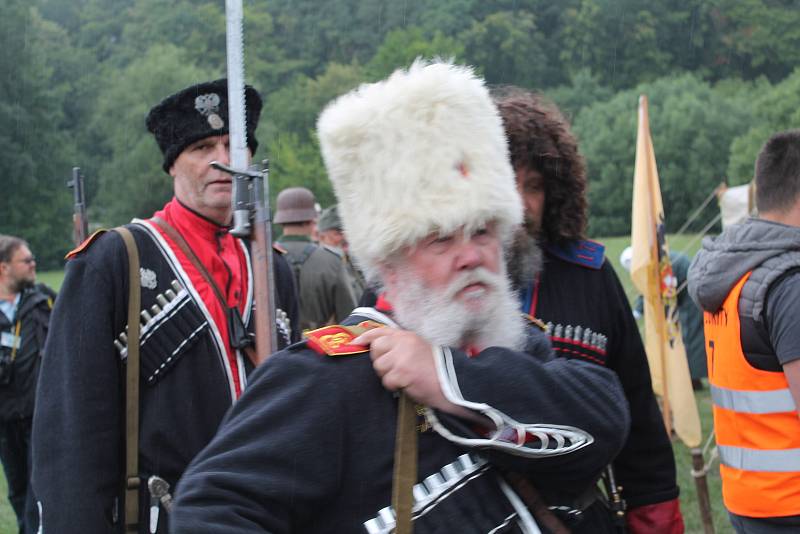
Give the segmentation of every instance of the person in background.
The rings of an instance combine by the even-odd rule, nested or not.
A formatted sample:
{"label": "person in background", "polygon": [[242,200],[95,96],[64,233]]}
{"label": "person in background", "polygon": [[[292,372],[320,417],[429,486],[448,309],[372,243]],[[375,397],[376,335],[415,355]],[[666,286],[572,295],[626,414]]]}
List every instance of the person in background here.
{"label": "person in background", "polygon": [[19,533],[32,533],[37,530],[38,522],[34,499],[30,487],[31,449],[31,432],[37,379],[56,292],[45,285],[36,283],[36,261],[27,243],[22,239],[14,236],[0,235],[0,317],[0,460],[3,466],[8,490],[8,499],[16,516]]}
{"label": "person in background", "polygon": [[317,228],[320,244],[340,256],[345,266],[350,279],[354,298],[358,303],[366,287],[366,282],[362,273],[354,264],[348,252],[348,246],[347,239],[344,233],[336,204],[324,209],[317,223]]}
{"label": "person in background", "polygon": [[[230,235],[232,176],[209,165],[214,161],[229,164],[227,79],[195,84],[170,96],[151,109],[145,123],[163,153],[162,169],[172,178],[174,197],[148,220],[136,219],[128,226],[139,252],[139,272],[130,273],[128,252],[117,231],[95,233],[68,256],[66,274],[53,316],[40,376],[33,426],[33,484],[42,520],[42,533],[168,532],[168,516],[157,497],[149,492],[148,479],[157,475],[173,488],[191,459],[210,441],[228,408],[242,395],[255,360],[250,332],[253,326],[253,268],[246,243]],[[273,253],[278,347],[286,346],[297,339],[296,304],[291,272],[281,254]],[[130,274],[140,279],[140,347],[140,383],[137,391],[125,390],[129,340],[127,334]],[[259,146],[255,134],[262,101],[254,87],[245,87],[247,141],[251,154]],[[137,399],[138,411],[138,441],[126,429],[126,399]],[[126,481],[126,447],[136,451],[137,469]],[[138,510],[125,513],[138,496]]]}
{"label": "person in background", "polygon": [[[622,498],[628,504],[625,520],[628,531],[633,534],[680,534],[684,529],[679,504],[673,453],[652,388],[646,354],[626,296],[619,280],[604,253],[604,245],[585,239],[588,215],[586,167],[568,123],[557,107],[537,94],[517,87],[504,87],[495,89],[494,98],[504,123],[517,185],[525,206],[525,222],[512,247],[508,270],[520,295],[520,310],[546,323],[555,351],[559,356],[591,362],[614,371],[621,381],[631,412],[631,430],[624,447],[611,465]],[[585,519],[574,527],[574,532],[613,532],[618,516],[615,509],[608,510],[590,495],[571,503],[550,503],[583,510]]]}
{"label": "person in background", "polygon": [[317,205],[313,194],[309,189],[302,187],[291,187],[281,191],[277,196],[274,222],[282,226],[282,234],[276,243],[285,251],[285,256],[292,268],[300,304],[300,327],[303,331],[317,328],[343,320],[356,306],[350,279],[340,253],[313,242],[312,237],[316,232],[318,215]]}
{"label": "person in background", "polygon": [[800,531],[800,421],[797,408],[800,404],[800,194],[800,129],[774,134],[762,147],[755,164],[756,204],[758,216],[727,227],[719,236],[705,238],[689,269],[689,294],[703,308],[708,368],[716,440],[719,451],[723,501],[737,533],[784,533]]}

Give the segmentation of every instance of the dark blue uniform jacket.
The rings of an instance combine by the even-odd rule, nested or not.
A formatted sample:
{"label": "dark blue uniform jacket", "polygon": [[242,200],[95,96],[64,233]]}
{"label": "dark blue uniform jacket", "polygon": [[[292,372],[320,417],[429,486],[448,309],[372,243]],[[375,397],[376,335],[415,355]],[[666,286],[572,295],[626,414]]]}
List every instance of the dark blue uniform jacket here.
{"label": "dark blue uniform jacket", "polygon": [[[128,279],[128,257],[122,240],[116,232],[108,232],[68,262],[65,279],[53,315],[38,387],[33,433],[33,487],[42,508],[44,534],[121,532],[125,437],[125,402],[124,393],[126,350],[114,344],[127,325]],[[141,224],[129,224],[139,248],[142,286],[142,309],[150,310],[151,318],[142,328],[141,338],[139,469],[141,478],[139,532],[149,532],[150,498],[145,487],[148,476],[155,474],[165,479],[173,488],[191,459],[210,441],[235,396],[231,374],[218,331],[187,276],[156,231]],[[293,317],[296,332],[296,305],[289,267],[276,252],[276,305]],[[240,354],[238,363],[241,377],[251,369],[248,358]],[[156,532],[167,532],[166,513],[160,513]],[[244,320],[248,323],[252,316],[249,295]],[[151,307],[157,303],[162,311],[156,314]]]}
{"label": "dark blue uniform jacket", "polygon": [[[351,356],[322,356],[302,343],[274,355],[251,376],[250,387],[227,416],[214,440],[193,462],[179,484],[171,528],[173,533],[379,533],[391,531],[391,490],[397,404],[396,396],[383,388],[367,353]],[[515,492],[499,476],[497,465],[534,478],[538,487],[577,493],[585,489],[620,448],[628,432],[627,405],[614,374],[596,365],[555,358],[542,331],[533,333],[527,353],[493,347],[471,358],[456,349],[442,349],[437,356],[440,383],[456,398],[477,403],[477,410],[497,418],[502,431],[485,437],[462,420],[429,410],[426,421],[434,426],[419,433],[418,483],[415,488],[415,532],[421,534],[437,532],[532,532],[530,517]],[[545,457],[535,451],[542,442],[516,443],[514,429],[538,423],[568,427],[550,427],[550,434],[569,433],[568,444],[591,436],[582,447],[561,456]]]}

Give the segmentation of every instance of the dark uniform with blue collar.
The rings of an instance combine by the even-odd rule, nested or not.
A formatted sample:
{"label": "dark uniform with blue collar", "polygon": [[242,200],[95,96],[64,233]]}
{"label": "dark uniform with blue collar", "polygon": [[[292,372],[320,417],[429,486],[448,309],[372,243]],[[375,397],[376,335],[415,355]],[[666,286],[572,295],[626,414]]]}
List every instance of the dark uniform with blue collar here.
{"label": "dark uniform with blue collar", "polygon": [[[646,354],[624,290],[614,270],[604,255],[604,246],[591,240],[570,241],[560,246],[544,245],[544,266],[537,283],[521,289],[522,309],[548,324],[553,348],[559,356],[593,362],[613,370],[620,379],[631,411],[631,431],[627,441],[613,464],[618,485],[623,486],[622,495],[630,508],[662,502],[677,498],[679,491],[675,483],[675,466],[673,453],[652,388]],[[585,525],[586,532],[599,532],[595,522],[592,526]]]}

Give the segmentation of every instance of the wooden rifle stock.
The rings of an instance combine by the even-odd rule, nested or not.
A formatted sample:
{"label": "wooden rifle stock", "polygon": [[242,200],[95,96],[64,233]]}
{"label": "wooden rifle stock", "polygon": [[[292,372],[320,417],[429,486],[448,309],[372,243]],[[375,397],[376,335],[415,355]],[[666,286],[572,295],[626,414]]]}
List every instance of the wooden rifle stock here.
{"label": "wooden rifle stock", "polygon": [[265,159],[260,178],[253,178],[253,221],[251,233],[251,253],[253,265],[255,314],[256,353],[253,363],[257,366],[277,350],[275,310],[275,291],[273,262],[271,221],[266,196],[268,188],[268,163]]}

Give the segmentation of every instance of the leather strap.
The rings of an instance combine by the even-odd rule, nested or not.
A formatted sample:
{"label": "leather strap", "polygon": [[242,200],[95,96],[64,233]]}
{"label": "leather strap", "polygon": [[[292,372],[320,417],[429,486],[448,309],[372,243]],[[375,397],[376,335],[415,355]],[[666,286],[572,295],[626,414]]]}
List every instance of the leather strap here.
{"label": "leather strap", "polygon": [[137,245],[131,232],[127,228],[119,227],[114,229],[119,233],[125,244],[128,256],[129,270],[128,323],[128,338],[126,372],[126,463],[124,520],[126,532],[138,532],[139,508],[139,491],[140,481],[138,469],[139,407],[139,353],[141,293],[140,288],[140,265]]}
{"label": "leather strap", "polygon": [[227,310],[229,307],[222,292],[210,274],[190,247],[184,238],[166,221],[159,217],[155,216],[150,219],[165,232],[170,238],[181,250],[207,282],[214,292],[223,309]]}
{"label": "leather strap", "polygon": [[[186,241],[175,228],[171,226],[168,222],[157,216],[155,216],[150,219],[169,236],[172,241],[177,245],[206,281],[213,290],[223,310],[228,310],[229,306],[221,290],[213,278],[190,247]],[[258,365],[257,356],[253,347],[244,347],[244,351],[255,367]]]}
{"label": "leather strap", "polygon": [[392,504],[396,517],[396,523],[395,534],[411,534],[413,530],[412,512],[413,506],[413,487],[417,478],[417,449],[416,414],[415,403],[406,393],[401,391],[399,399],[394,462],[394,468],[392,490]]}
{"label": "leather strap", "polygon": [[551,511],[539,492],[531,482],[518,473],[506,470],[500,470],[507,482],[512,485],[519,496],[523,501],[539,525],[547,529],[550,534],[570,534],[571,530]]}

